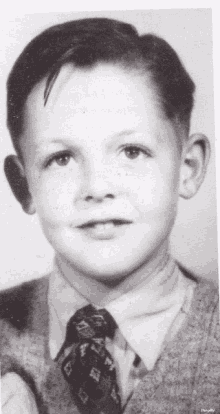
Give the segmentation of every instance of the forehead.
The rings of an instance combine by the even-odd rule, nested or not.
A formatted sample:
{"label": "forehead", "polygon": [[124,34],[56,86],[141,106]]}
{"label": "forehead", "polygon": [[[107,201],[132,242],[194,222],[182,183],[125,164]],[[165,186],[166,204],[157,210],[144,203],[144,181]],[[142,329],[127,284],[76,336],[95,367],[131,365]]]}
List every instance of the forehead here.
{"label": "forehead", "polygon": [[116,65],[104,64],[91,69],[84,70],[73,68],[72,64],[63,67],[51,90],[46,106],[44,106],[44,94],[46,83],[45,79],[34,88],[27,99],[25,111],[25,136],[34,140],[43,140],[49,137],[57,137],[69,136],[74,134],[91,138],[91,131],[93,137],[102,134],[110,136],[120,132],[120,130],[142,128],[149,129],[151,132],[158,129],[158,123],[168,123],[161,109],[159,100],[149,76],[144,75],[136,70],[126,70]]}
{"label": "forehead", "polygon": [[132,107],[137,105],[137,102],[143,103],[147,94],[156,104],[157,98],[153,86],[146,75],[142,75],[140,71],[130,70],[125,70],[116,65],[105,64],[101,64],[96,67],[91,69],[79,69],[75,68],[71,65],[65,65],[62,69],[57,79],[54,84],[47,103],[44,108],[44,92],[46,84],[46,80],[44,79],[34,87],[27,100],[26,105],[27,114],[30,115],[34,110],[39,112],[52,113],[56,110],[56,106],[65,106],[65,103],[72,103],[74,113],[80,109],[95,112],[95,108],[94,104],[99,102],[99,108],[104,110],[108,109],[116,110],[121,107]]}

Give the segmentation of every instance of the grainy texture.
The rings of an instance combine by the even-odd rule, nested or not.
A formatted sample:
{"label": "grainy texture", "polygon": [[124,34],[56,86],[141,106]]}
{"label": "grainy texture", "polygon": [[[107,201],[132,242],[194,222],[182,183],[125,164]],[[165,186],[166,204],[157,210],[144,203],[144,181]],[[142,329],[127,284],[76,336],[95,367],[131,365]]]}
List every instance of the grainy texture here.
{"label": "grainy texture", "polygon": [[[195,414],[208,410],[220,414],[220,336],[218,302],[218,291],[214,285],[206,281],[198,279],[194,297],[188,318],[182,328],[175,337],[173,341],[169,343],[158,360],[154,369],[148,373],[138,386],[124,410],[124,414],[158,414],[162,413]],[[24,284],[19,287],[2,292],[0,296],[2,375],[10,371],[17,372],[28,383],[35,395],[40,414],[78,414],[77,409],[72,401],[70,389],[60,373],[60,369],[55,362],[51,360],[48,345],[49,319],[47,300],[48,278],[44,278]]]}

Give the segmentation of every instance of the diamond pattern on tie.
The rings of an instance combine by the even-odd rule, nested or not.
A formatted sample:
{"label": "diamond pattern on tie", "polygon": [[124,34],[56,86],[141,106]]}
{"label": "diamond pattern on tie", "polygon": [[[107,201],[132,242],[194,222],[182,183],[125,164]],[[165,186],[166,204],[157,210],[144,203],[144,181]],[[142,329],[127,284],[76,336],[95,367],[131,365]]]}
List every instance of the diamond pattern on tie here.
{"label": "diamond pattern on tie", "polygon": [[[118,386],[116,380],[116,372],[114,362],[110,354],[105,346],[105,340],[106,336],[113,338],[116,327],[116,323],[111,316],[105,309],[97,310],[91,304],[79,310],[78,310],[68,323],[65,342],[61,354],[63,358],[61,367],[63,375],[68,383],[80,413],[85,414],[119,414],[121,411],[121,403]],[[68,355],[66,355],[65,349],[69,349]]]}

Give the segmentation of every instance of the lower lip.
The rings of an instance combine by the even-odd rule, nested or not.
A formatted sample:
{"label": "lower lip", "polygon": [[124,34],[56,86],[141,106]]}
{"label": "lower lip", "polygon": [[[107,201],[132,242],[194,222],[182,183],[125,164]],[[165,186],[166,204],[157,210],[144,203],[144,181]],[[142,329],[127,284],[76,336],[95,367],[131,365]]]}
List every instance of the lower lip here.
{"label": "lower lip", "polygon": [[107,223],[107,225],[88,226],[88,227],[79,228],[85,235],[93,239],[100,240],[109,240],[113,239],[120,234],[123,233],[130,224],[130,223],[119,224],[116,225],[112,223]]}

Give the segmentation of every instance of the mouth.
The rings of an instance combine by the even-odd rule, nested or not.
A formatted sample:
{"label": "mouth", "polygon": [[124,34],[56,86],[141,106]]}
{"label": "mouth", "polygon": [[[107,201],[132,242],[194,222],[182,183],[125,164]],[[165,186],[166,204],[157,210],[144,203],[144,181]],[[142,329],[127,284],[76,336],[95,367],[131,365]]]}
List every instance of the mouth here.
{"label": "mouth", "polygon": [[92,220],[85,223],[77,227],[82,229],[91,228],[110,228],[122,226],[127,224],[131,224],[132,222],[128,220],[118,219],[109,219],[105,220]]}
{"label": "mouth", "polygon": [[131,221],[120,219],[108,219],[106,220],[92,220],[82,224],[82,225],[78,226],[78,229],[84,232],[84,234],[88,236],[89,238],[101,240],[109,240],[113,239],[121,234],[123,234],[123,229],[127,229],[125,228],[132,223]]}

